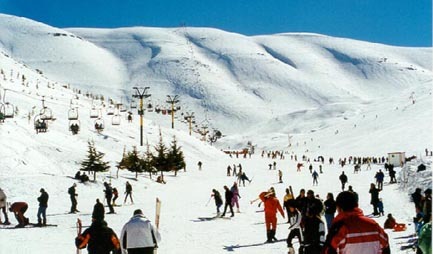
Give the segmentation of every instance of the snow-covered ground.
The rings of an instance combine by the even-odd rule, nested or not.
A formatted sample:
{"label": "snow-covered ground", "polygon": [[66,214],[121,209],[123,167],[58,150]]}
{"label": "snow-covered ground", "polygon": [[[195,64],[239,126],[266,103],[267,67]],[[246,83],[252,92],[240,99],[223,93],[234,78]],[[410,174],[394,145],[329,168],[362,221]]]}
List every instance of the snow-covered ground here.
{"label": "snow-covered ground", "polygon": [[[264,245],[265,237],[264,215],[259,207],[248,202],[273,185],[280,200],[290,184],[296,195],[301,188],[311,189],[324,198],[329,191],[337,195],[340,189],[338,177],[343,169],[348,175],[349,183],[360,196],[360,206],[367,213],[371,213],[368,190],[375,173],[382,165],[373,165],[372,170],[353,174],[353,168],[325,164],[317,186],[313,186],[309,171],[296,172],[296,162],[289,159],[291,153],[312,158],[322,155],[337,158],[347,156],[386,156],[388,152],[405,151],[407,156],[415,155],[431,164],[431,158],[423,156],[425,148],[432,149],[431,48],[402,48],[312,34],[289,34],[249,37],[212,29],[185,29],[127,28],[111,30],[73,29],[62,30],[29,20],[0,14],[0,75],[1,97],[6,92],[5,100],[18,108],[17,116],[0,124],[1,150],[0,187],[5,190],[10,202],[25,201],[29,203],[28,217],[35,223],[39,190],[43,186],[49,194],[48,222],[59,227],[9,230],[0,230],[0,254],[74,252],[75,220],[81,218],[85,226],[90,224],[90,215],[96,198],[103,199],[103,181],[109,181],[123,193],[126,180],[132,182],[135,204],[116,207],[117,214],[105,216],[108,224],[118,233],[135,209],[139,208],[154,221],[155,197],[162,199],[161,230],[163,240],[159,253],[287,253],[285,241]],[[100,135],[94,131],[94,119],[90,119],[91,105],[100,103],[75,92],[79,89],[126,102],[134,85],[151,85],[153,104],[164,103],[166,94],[182,94],[182,113],[193,110],[201,122],[207,110],[211,123],[227,135],[213,146],[202,142],[196,132],[189,137],[186,124],[176,120],[174,130],[170,129],[170,117],[148,112],[145,116],[145,138],[151,146],[157,143],[160,128],[167,144],[176,136],[186,156],[187,172],[179,172],[177,177],[166,175],[167,185],[160,185],[142,174],[136,182],[132,173],[121,170],[117,179],[115,165],[121,158],[123,150],[139,145],[139,121],[134,109],[134,122],[128,123],[123,112],[121,126],[112,126],[106,107],[100,107],[106,128]],[[213,200],[207,204],[213,187],[223,193],[223,185],[233,185],[235,178],[226,176],[226,167],[239,162],[253,182],[240,189],[241,212],[230,220],[200,221],[200,217],[213,217],[216,211]],[[431,186],[431,166],[427,174],[414,175],[402,185],[386,185],[382,195],[386,213],[392,213],[399,222],[411,223],[415,212],[408,195],[414,188]],[[71,179],[85,157],[89,140],[94,140],[97,150],[104,152],[112,167],[109,172],[98,174],[97,183],[79,184],[77,188],[79,214],[69,215],[70,201],[66,190],[76,181]],[[42,108],[42,95],[56,119],[48,124],[48,133],[35,134],[32,121]],[[283,184],[278,184],[277,171],[269,171],[267,165],[273,161],[259,156],[262,149],[289,151],[285,160],[276,160],[278,169],[283,170]],[[219,150],[244,148],[249,140],[257,147],[252,159],[230,158]],[[68,112],[71,102],[78,106],[81,131],[73,136],[68,129]],[[396,236],[412,233],[413,225],[404,233],[389,232],[392,252],[399,253]],[[288,235],[288,224],[280,217],[277,238],[282,239]],[[203,170],[196,169],[198,160],[203,161]],[[376,219],[382,225],[385,217]],[[413,92],[415,103],[409,98]]]}

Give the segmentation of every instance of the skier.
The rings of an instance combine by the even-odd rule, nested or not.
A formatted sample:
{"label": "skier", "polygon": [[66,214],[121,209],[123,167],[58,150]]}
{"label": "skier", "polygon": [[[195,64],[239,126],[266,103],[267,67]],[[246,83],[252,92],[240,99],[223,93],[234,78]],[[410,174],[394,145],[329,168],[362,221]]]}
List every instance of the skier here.
{"label": "skier", "polygon": [[223,202],[221,196],[221,194],[215,189],[213,189],[212,192],[211,197],[214,197],[215,203],[217,210],[217,216],[221,215],[220,214],[220,207],[222,206]]}
{"label": "skier", "polygon": [[305,189],[301,189],[299,194],[296,198],[296,202],[298,210],[300,211],[303,216],[305,216],[306,212],[306,207],[307,197],[305,195]]}
{"label": "skier", "polygon": [[224,186],[225,192],[225,205],[223,213],[221,216],[222,217],[224,217],[228,207],[230,208],[231,216],[232,217],[234,217],[234,215],[232,203],[233,194],[227,186]]}
{"label": "skier", "polygon": [[108,254],[112,252],[116,253],[120,253],[120,243],[118,237],[112,229],[108,227],[107,223],[103,220],[92,218],[92,225],[88,228],[81,234],[75,238],[75,244],[78,249],[84,249],[87,245],[88,254]]}
{"label": "skier", "polygon": [[227,168],[227,176],[231,176],[231,169],[230,164]]}
{"label": "skier", "polygon": [[276,170],[276,162],[274,160],[273,165],[273,170]]}
{"label": "skier", "polygon": [[332,193],[329,193],[328,192],[326,201],[324,202],[325,210],[325,218],[327,226],[328,232],[331,227],[332,222],[334,218],[336,211],[336,203],[334,199],[334,197]]}
{"label": "skier", "polygon": [[[7,197],[2,189],[0,187],[0,211],[1,209],[4,215],[5,219],[5,222],[4,220],[3,224],[8,225],[10,224],[8,217],[6,206],[7,206]],[[2,223],[1,218],[0,216],[0,224]]]}
{"label": "skier", "polygon": [[[42,188],[40,190],[41,194],[37,199],[39,203],[39,207],[37,215],[38,221],[38,226],[45,226],[46,224],[46,210],[48,206],[48,202],[49,196],[47,192]],[[42,215],[42,219],[41,217]]]}
{"label": "skier", "polygon": [[323,252],[323,254],[340,253],[352,253],[375,254],[379,253],[388,254],[390,253],[388,237],[382,228],[372,219],[364,216],[362,210],[358,208],[358,203],[353,193],[345,191],[338,194],[336,201],[338,213],[333,222],[328,234]]}
{"label": "skier", "polygon": [[382,170],[379,170],[379,172],[377,172],[375,176],[376,180],[376,183],[379,190],[382,190],[383,188],[384,172],[383,174]]}
{"label": "skier", "polygon": [[[320,174],[323,174],[322,167],[321,163],[320,165],[319,163],[319,170]],[[323,162],[322,161],[322,163],[323,163]]]}
{"label": "skier", "polygon": [[283,183],[282,177],[283,175],[281,170],[278,170],[278,173],[279,183]]}
{"label": "skier", "polygon": [[111,185],[106,182],[104,182],[104,186],[105,188],[104,193],[105,191],[105,197],[107,201],[107,204],[109,208],[109,210],[108,214],[112,214],[115,213],[114,209],[112,205],[112,201],[113,191]]}
{"label": "skier", "polygon": [[122,252],[126,252],[130,254],[138,253],[147,254],[154,254],[154,249],[158,248],[159,243],[161,240],[160,234],[157,229],[151,224],[150,220],[145,217],[141,209],[134,210],[133,216],[122,228],[120,240],[121,240],[121,248]]}
{"label": "skier", "polygon": [[315,183],[317,186],[318,184],[318,180],[317,180],[319,175],[318,175],[317,171],[314,171],[312,175],[313,179],[313,187]]}
{"label": "skier", "polygon": [[302,243],[303,241],[303,237],[301,227],[302,216],[300,212],[296,207],[296,203],[294,199],[290,199],[292,200],[289,200],[287,205],[288,209],[288,213],[289,221],[290,225],[289,230],[290,231],[286,241],[289,249],[288,253],[291,254],[295,254],[295,251],[293,247],[292,242],[293,238],[297,237],[299,242]]}
{"label": "skier", "polygon": [[126,183],[125,189],[125,193],[126,195],[124,200],[124,204],[125,204],[128,196],[129,196],[132,204],[134,204],[132,196],[132,186],[129,182],[128,180]]}
{"label": "skier", "polygon": [[231,204],[233,208],[236,204],[237,212],[238,213],[240,213],[239,207],[239,203],[238,199],[241,198],[239,194],[239,190],[238,187],[237,182],[234,182],[234,183],[230,190],[231,191],[233,195],[231,203]]}
{"label": "skier", "polygon": [[313,167],[311,163],[309,166],[310,175],[311,174],[313,173]]}
{"label": "skier", "polygon": [[277,198],[276,199],[275,191],[273,187],[271,187],[268,191],[264,192],[262,192],[259,196],[260,200],[264,203],[265,216],[265,220],[267,233],[267,243],[270,243],[278,240],[275,238],[277,223],[277,218],[276,214],[278,210],[284,219],[285,217],[284,212]]}
{"label": "skier", "polygon": [[112,205],[115,206],[116,206],[115,200],[116,201],[118,197],[118,192],[117,188],[113,188],[113,196]]}
{"label": "skier", "polygon": [[250,184],[251,182],[251,180],[246,176],[245,172],[242,172],[241,178],[243,186],[245,187],[245,180],[247,180]]}
{"label": "skier", "polygon": [[378,203],[377,204],[378,210],[380,215],[383,216],[384,216],[384,209],[383,202],[382,198],[380,198]]}
{"label": "skier", "polygon": [[78,194],[76,194],[76,189],[75,189],[77,185],[75,183],[68,189],[68,193],[70,196],[71,202],[71,206],[70,213],[80,212],[77,209],[77,203],[76,196],[77,198]]}
{"label": "skier", "polygon": [[27,210],[28,208],[28,204],[25,202],[15,202],[10,206],[9,211],[13,213],[14,213],[16,220],[17,218],[18,224],[16,227],[23,227],[29,224],[29,219],[24,216],[24,214]]}
{"label": "skier", "polygon": [[201,170],[202,168],[202,162],[200,161],[198,161],[197,166],[198,164],[198,169]]}
{"label": "skier", "polygon": [[342,190],[343,192],[345,188],[345,184],[346,184],[348,180],[347,175],[346,176],[343,170],[342,173],[339,177],[340,182],[341,181],[342,186]]}
{"label": "skier", "polygon": [[300,172],[301,171],[301,167],[303,167],[303,164],[301,163],[297,163],[297,172]]}
{"label": "skier", "polygon": [[379,215],[378,209],[379,197],[379,193],[381,190],[376,188],[374,183],[371,183],[369,192],[371,196],[371,199],[370,204],[373,205],[373,214],[374,216]]}

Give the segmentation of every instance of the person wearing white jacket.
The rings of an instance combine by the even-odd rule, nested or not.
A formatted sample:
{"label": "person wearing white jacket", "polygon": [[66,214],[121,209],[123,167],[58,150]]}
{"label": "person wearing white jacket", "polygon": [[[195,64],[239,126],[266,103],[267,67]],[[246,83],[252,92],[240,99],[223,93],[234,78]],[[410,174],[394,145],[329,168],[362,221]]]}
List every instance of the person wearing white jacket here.
{"label": "person wearing white jacket", "polygon": [[140,209],[136,209],[133,216],[122,228],[120,240],[121,244],[121,249],[123,254],[153,254],[154,249],[158,247],[158,245],[161,240],[160,234],[156,228],[154,228],[150,221],[145,217]]}
{"label": "person wearing white jacket", "polygon": [[[3,213],[5,218],[5,222],[4,220],[3,224],[6,224],[7,225],[11,223],[9,222],[6,208],[7,204],[7,197],[2,189],[0,187],[0,209]],[[2,222],[1,221],[1,216],[0,219],[0,225]]]}

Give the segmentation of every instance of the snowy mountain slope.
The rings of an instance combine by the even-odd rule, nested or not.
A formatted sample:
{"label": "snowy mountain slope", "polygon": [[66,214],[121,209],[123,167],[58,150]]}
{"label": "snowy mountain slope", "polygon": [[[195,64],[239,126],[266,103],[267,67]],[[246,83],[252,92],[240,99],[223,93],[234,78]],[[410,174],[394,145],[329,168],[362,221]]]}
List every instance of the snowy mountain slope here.
{"label": "snowy mountain slope", "polygon": [[[101,88],[116,87],[103,91],[113,97],[130,96],[132,87],[137,85],[150,86],[153,102],[164,106],[167,93],[181,95],[181,100],[203,120],[206,113],[215,126],[225,133],[234,133],[253,127],[258,123],[267,123],[276,116],[313,108],[330,108],[337,103],[353,103],[353,108],[348,108],[348,114],[367,101],[380,100],[392,94],[416,91],[419,85],[431,81],[431,48],[405,48],[312,34],[293,33],[250,37],[209,28],[185,28],[171,29],[136,27],[131,28],[103,29],[71,28],[65,31],[28,20],[1,14],[1,28],[5,35],[0,39],[3,50],[14,58],[34,68],[39,68],[52,79],[68,83],[86,90],[97,91]],[[47,47],[53,56],[45,57]],[[52,36],[57,33],[69,36]],[[226,121],[236,122],[227,126]],[[24,33],[14,33],[23,29]]]}

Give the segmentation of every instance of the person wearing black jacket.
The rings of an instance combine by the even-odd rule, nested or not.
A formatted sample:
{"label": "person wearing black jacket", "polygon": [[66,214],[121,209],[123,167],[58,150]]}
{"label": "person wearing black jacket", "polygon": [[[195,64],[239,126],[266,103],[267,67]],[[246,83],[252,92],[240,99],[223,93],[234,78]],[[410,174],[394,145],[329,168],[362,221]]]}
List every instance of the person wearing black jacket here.
{"label": "person wearing black jacket", "polygon": [[217,216],[221,215],[220,214],[220,208],[223,203],[220,193],[215,189],[213,189],[212,192],[211,196],[213,196],[215,201],[215,203],[217,210]]}
{"label": "person wearing black jacket", "polygon": [[342,190],[343,192],[345,188],[345,184],[346,184],[348,180],[347,175],[345,175],[344,170],[340,176],[339,177],[340,182],[341,181],[342,186]]}
{"label": "person wearing black jacket", "polygon": [[100,221],[104,220],[105,214],[105,210],[104,206],[100,201],[99,199],[96,199],[96,204],[94,206],[92,214],[92,218],[96,220],[100,220]]}
{"label": "person wearing black jacket", "polygon": [[232,217],[234,217],[234,214],[232,204],[231,202],[233,197],[233,194],[227,186],[224,186],[225,192],[225,205],[223,213],[221,216],[222,217],[224,217],[228,206],[230,208],[231,216]]}
{"label": "person wearing black jacket", "polygon": [[296,199],[296,208],[301,212],[302,216],[305,216],[306,212],[306,207],[307,197],[305,195],[305,189],[301,189],[300,192],[300,193]]}
{"label": "person wearing black jacket", "polygon": [[412,198],[413,203],[414,201],[415,207],[416,208],[417,208],[421,210],[422,208],[422,201],[424,197],[423,196],[421,192],[423,190],[420,188],[416,188],[415,192],[414,193],[413,192],[411,196]]}
{"label": "person wearing black jacket", "polygon": [[374,183],[371,183],[370,189],[369,192],[371,196],[371,199],[370,204],[373,205],[373,215],[379,215],[378,207],[379,199],[379,193],[381,190],[382,189],[377,189]]}
{"label": "person wearing black jacket", "polygon": [[332,193],[329,193],[328,192],[326,201],[324,202],[325,210],[325,217],[328,230],[331,228],[331,225],[335,215],[336,211],[336,203],[335,201]]}
{"label": "person wearing black jacket", "polygon": [[106,198],[109,209],[109,214],[115,213],[112,204],[112,198],[113,194],[112,187],[106,182],[104,182],[105,190],[104,189],[105,194],[105,198]]}
{"label": "person wearing black jacket", "polygon": [[75,244],[78,249],[84,249],[87,245],[88,254],[108,254],[112,253],[119,254],[121,253],[119,240],[117,236],[113,230],[107,226],[107,223],[103,220],[98,220],[93,217],[91,226],[85,230],[82,234],[75,238]]}
{"label": "person wearing black jacket", "polygon": [[[46,210],[48,206],[48,202],[49,196],[47,192],[42,188],[40,190],[41,194],[37,199],[39,203],[39,207],[37,215],[38,221],[38,226],[46,225]],[[41,217],[42,215],[42,219]]]}
{"label": "person wearing black jacket", "polygon": [[70,213],[72,213],[79,212],[76,207],[77,207],[77,203],[76,196],[78,196],[78,194],[76,194],[76,189],[75,189],[77,185],[74,183],[68,190],[68,194],[70,195],[71,203],[71,208]]}

